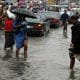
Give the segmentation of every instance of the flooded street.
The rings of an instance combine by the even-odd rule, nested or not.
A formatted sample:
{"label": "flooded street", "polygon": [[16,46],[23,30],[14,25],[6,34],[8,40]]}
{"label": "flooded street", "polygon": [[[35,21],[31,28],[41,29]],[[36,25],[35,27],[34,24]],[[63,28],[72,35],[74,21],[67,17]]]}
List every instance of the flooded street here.
{"label": "flooded street", "polygon": [[71,71],[69,68],[69,57],[68,53],[69,54],[68,50],[71,38],[71,33],[70,26],[68,26],[68,38],[64,38],[62,33],[62,31],[63,33],[62,28],[55,29],[51,29],[50,33],[46,36],[48,37],[29,37],[28,42],[28,56],[27,61],[24,61],[23,54],[23,49],[21,49],[20,54],[20,58],[18,61],[15,57],[15,47],[14,45],[14,49],[12,53],[10,50],[8,50],[5,52],[3,48],[4,48],[4,37],[2,34],[0,41],[0,80],[80,80],[80,63],[77,59],[76,61],[75,68],[74,66],[74,71]]}

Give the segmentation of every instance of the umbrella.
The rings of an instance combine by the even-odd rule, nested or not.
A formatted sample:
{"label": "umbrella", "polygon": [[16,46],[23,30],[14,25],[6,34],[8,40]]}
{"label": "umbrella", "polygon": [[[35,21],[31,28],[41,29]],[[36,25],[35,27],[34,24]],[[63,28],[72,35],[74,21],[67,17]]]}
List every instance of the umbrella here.
{"label": "umbrella", "polygon": [[11,12],[17,15],[26,16],[24,17],[32,18],[36,18],[35,14],[32,12],[24,8],[18,8],[11,11]]}

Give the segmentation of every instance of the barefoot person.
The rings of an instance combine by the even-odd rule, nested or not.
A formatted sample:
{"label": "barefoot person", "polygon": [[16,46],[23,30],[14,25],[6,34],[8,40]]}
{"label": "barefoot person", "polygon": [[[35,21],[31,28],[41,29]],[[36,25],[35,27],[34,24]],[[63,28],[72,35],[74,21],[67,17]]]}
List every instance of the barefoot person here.
{"label": "barefoot person", "polygon": [[24,47],[24,58],[27,58],[27,48],[28,42],[26,29],[26,25],[25,18],[22,16],[17,15],[17,16],[14,22],[13,27],[15,40],[16,46],[16,57],[19,58],[19,52],[22,47]]}

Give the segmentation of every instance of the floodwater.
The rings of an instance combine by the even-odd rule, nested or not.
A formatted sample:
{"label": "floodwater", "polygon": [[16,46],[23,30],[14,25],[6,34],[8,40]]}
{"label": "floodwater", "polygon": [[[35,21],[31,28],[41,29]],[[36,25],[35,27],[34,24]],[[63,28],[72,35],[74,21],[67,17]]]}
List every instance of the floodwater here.
{"label": "floodwater", "polygon": [[16,59],[15,57],[15,47],[14,45],[14,50],[12,51],[9,50],[9,49],[6,51],[4,51],[4,36],[2,35],[0,39],[0,80],[80,80],[80,65],[78,60],[76,60],[76,63],[73,71],[72,72],[69,68],[69,57],[68,53],[69,54],[68,50],[70,42],[71,36],[70,24],[68,27],[68,38],[64,38],[62,34],[62,28],[55,29],[51,29],[50,33],[46,36],[48,37],[29,37],[28,40],[28,56],[27,61],[24,60],[23,55],[23,49],[21,49],[20,54],[20,59]]}

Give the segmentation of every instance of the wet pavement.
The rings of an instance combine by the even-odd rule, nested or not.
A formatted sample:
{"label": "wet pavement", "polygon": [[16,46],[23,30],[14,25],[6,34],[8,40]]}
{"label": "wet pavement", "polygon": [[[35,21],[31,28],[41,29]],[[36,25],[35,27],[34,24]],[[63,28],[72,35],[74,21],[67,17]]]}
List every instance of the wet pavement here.
{"label": "wet pavement", "polygon": [[68,38],[65,38],[62,33],[62,28],[55,29],[51,29],[50,33],[46,36],[48,37],[29,37],[28,40],[28,56],[27,61],[24,60],[23,55],[23,49],[21,49],[20,54],[20,59],[16,59],[15,57],[15,47],[14,45],[14,50],[12,51],[9,50],[5,51],[4,51],[3,47],[4,49],[4,37],[5,36],[1,35],[0,42],[0,80],[80,80],[80,65],[78,60],[76,60],[76,63],[73,71],[72,72],[69,68],[69,57],[68,52],[69,54],[68,50],[71,37],[71,35],[70,24],[68,27]]}

